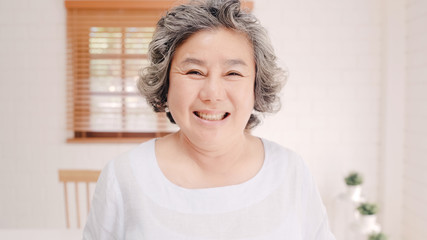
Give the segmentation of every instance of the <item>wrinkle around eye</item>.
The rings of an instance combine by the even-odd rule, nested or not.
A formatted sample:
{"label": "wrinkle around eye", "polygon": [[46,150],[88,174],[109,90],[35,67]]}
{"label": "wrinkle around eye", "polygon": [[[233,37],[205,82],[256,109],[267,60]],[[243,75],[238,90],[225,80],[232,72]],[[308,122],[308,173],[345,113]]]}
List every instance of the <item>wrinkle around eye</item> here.
{"label": "wrinkle around eye", "polygon": [[225,74],[225,76],[226,79],[232,80],[234,81],[246,78],[248,77],[248,75],[244,75],[243,73],[236,71],[231,71]]}
{"label": "wrinkle around eye", "polygon": [[189,75],[203,75],[200,71],[194,70],[189,70],[191,71],[187,71],[186,74]]}
{"label": "wrinkle around eye", "polygon": [[190,70],[185,72],[184,71],[184,75],[188,77],[189,79],[193,79],[198,80],[203,79],[207,76],[201,71],[197,70]]}
{"label": "wrinkle around eye", "polygon": [[236,76],[243,77],[243,74],[236,72],[230,72],[226,74],[228,75],[226,76]]}

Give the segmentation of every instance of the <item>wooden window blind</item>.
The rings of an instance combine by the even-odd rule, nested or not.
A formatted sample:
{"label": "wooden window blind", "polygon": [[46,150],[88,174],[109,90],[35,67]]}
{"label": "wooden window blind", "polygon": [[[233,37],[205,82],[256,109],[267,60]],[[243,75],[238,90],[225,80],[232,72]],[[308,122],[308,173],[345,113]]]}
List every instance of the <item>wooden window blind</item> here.
{"label": "wooden window blind", "polygon": [[131,1],[127,2],[101,1],[66,1],[67,13],[67,32],[68,62],[67,77],[68,103],[67,110],[68,128],[71,132],[69,142],[85,140],[94,141],[106,141],[113,139],[123,139],[139,141],[143,138],[150,138],[163,135],[177,129],[167,119],[164,113],[154,113],[143,97],[139,95],[136,85],[139,70],[148,64],[147,57],[148,45],[151,40],[156,23],[163,13],[173,5],[172,1]]}
{"label": "wooden window blind", "polygon": [[[162,0],[104,1],[100,0],[90,1],[66,0],[65,4],[67,11],[67,127],[70,133],[67,142],[89,141],[98,142],[116,142],[120,141],[131,142],[140,142],[142,138],[146,139],[163,135],[177,130],[177,126],[169,123],[164,113],[154,113],[143,98],[138,92],[136,85],[139,70],[148,64],[147,57],[148,46],[157,22],[167,9],[184,1],[174,1]],[[246,1],[242,3],[244,8],[252,9],[254,4],[250,1]]]}

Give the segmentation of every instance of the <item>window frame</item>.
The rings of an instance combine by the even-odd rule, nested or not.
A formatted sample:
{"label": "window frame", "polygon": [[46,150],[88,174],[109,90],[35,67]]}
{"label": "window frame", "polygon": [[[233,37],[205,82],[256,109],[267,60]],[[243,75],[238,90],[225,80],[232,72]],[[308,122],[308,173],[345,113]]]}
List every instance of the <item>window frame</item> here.
{"label": "window frame", "polygon": [[[65,5],[67,12],[67,47],[68,51],[67,56],[68,60],[67,79],[67,122],[69,133],[73,134],[67,138],[66,142],[71,143],[138,143],[169,134],[169,131],[159,132],[91,131],[90,126],[82,127],[89,129],[82,131],[78,126],[83,123],[89,124],[83,120],[75,120],[79,118],[91,118],[91,108],[90,104],[92,94],[90,88],[91,80],[90,65],[90,61],[97,58],[92,58],[88,44],[90,44],[90,27],[87,28],[87,33],[79,36],[78,44],[82,44],[70,48],[70,41],[76,41],[70,32],[76,22],[71,22],[72,14],[76,14],[80,11],[97,11],[101,12],[106,11],[145,11],[151,14],[158,12],[158,19],[151,18],[147,21],[151,24],[144,26],[135,26],[129,25],[117,27],[155,27],[158,20],[166,11],[172,7],[187,1],[154,0],[144,0],[122,1],[118,0],[110,1],[100,1],[65,0]],[[123,86],[119,93],[122,104],[121,109],[122,116],[126,116],[126,107],[123,103],[126,93]],[[242,7],[252,10],[253,6],[253,1],[243,1]],[[157,113],[157,118],[163,121],[167,121],[164,113]],[[96,26],[91,27],[116,27],[101,22]],[[88,57],[86,59],[79,57],[83,48]],[[123,63],[121,62],[122,67],[121,72],[121,80],[122,84],[126,80],[123,74]],[[122,51],[119,58],[123,62],[125,53]],[[84,60],[83,67],[77,64]],[[122,45],[125,37],[122,34],[121,41]],[[130,58],[134,59],[135,55]],[[76,63],[77,59],[80,62]]]}
{"label": "window frame", "polygon": [[[68,80],[67,92],[68,96],[67,101],[69,105],[67,114],[68,128],[70,135],[67,139],[68,143],[91,142],[101,143],[132,142],[140,142],[168,134],[170,132],[125,132],[123,127],[127,107],[125,106],[126,92],[123,86],[118,92],[111,94],[120,99],[121,104],[118,108],[122,116],[119,126],[121,125],[122,131],[115,131],[111,128],[112,131],[102,131],[93,130],[89,123],[93,117],[91,106],[91,102],[96,93],[92,93],[90,87],[92,76],[90,62],[97,58],[101,59],[105,58],[112,59],[117,58],[120,62],[121,69],[119,79],[122,86],[126,80],[123,64],[126,59],[136,59],[138,54],[129,57],[124,51],[125,47],[121,48],[122,52],[112,56],[96,56],[90,52],[91,27],[120,27],[123,33],[125,28],[136,27],[154,27],[163,12],[177,4],[175,1],[147,1],[143,0],[137,1],[78,1],[66,0],[65,5],[67,12],[67,45],[69,50],[68,55],[68,65],[69,69],[72,73]],[[79,27],[72,19],[78,18],[79,11],[90,11],[95,14],[106,11],[133,11],[150,12],[150,18],[153,12],[158,12],[158,19],[149,19],[150,24],[143,23],[137,26],[133,25],[133,21],[125,26],[119,24],[115,25],[110,23],[99,22],[96,26],[92,26],[79,30],[78,34],[70,32]],[[120,44],[124,44],[125,35],[123,34],[120,38]],[[84,123],[88,124],[83,131],[79,126]],[[101,92],[100,95],[106,95],[106,92]],[[144,59],[144,56],[138,56]]]}

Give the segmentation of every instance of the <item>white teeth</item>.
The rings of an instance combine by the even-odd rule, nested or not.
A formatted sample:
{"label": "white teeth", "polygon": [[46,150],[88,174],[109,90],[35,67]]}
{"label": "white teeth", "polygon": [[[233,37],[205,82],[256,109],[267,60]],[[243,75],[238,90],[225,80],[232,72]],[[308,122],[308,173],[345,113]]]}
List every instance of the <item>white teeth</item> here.
{"label": "white teeth", "polygon": [[226,113],[218,114],[209,114],[205,113],[197,112],[197,117],[198,115],[201,119],[213,121],[222,120],[224,117]]}

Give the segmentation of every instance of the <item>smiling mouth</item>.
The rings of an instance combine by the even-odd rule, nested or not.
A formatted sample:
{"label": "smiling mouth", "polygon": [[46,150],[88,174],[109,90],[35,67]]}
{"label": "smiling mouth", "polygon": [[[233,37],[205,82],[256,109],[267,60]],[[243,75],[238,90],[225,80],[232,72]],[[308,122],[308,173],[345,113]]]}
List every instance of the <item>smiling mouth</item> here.
{"label": "smiling mouth", "polygon": [[230,115],[228,112],[217,114],[211,114],[199,112],[195,111],[194,114],[201,119],[211,121],[219,121],[224,119]]}

